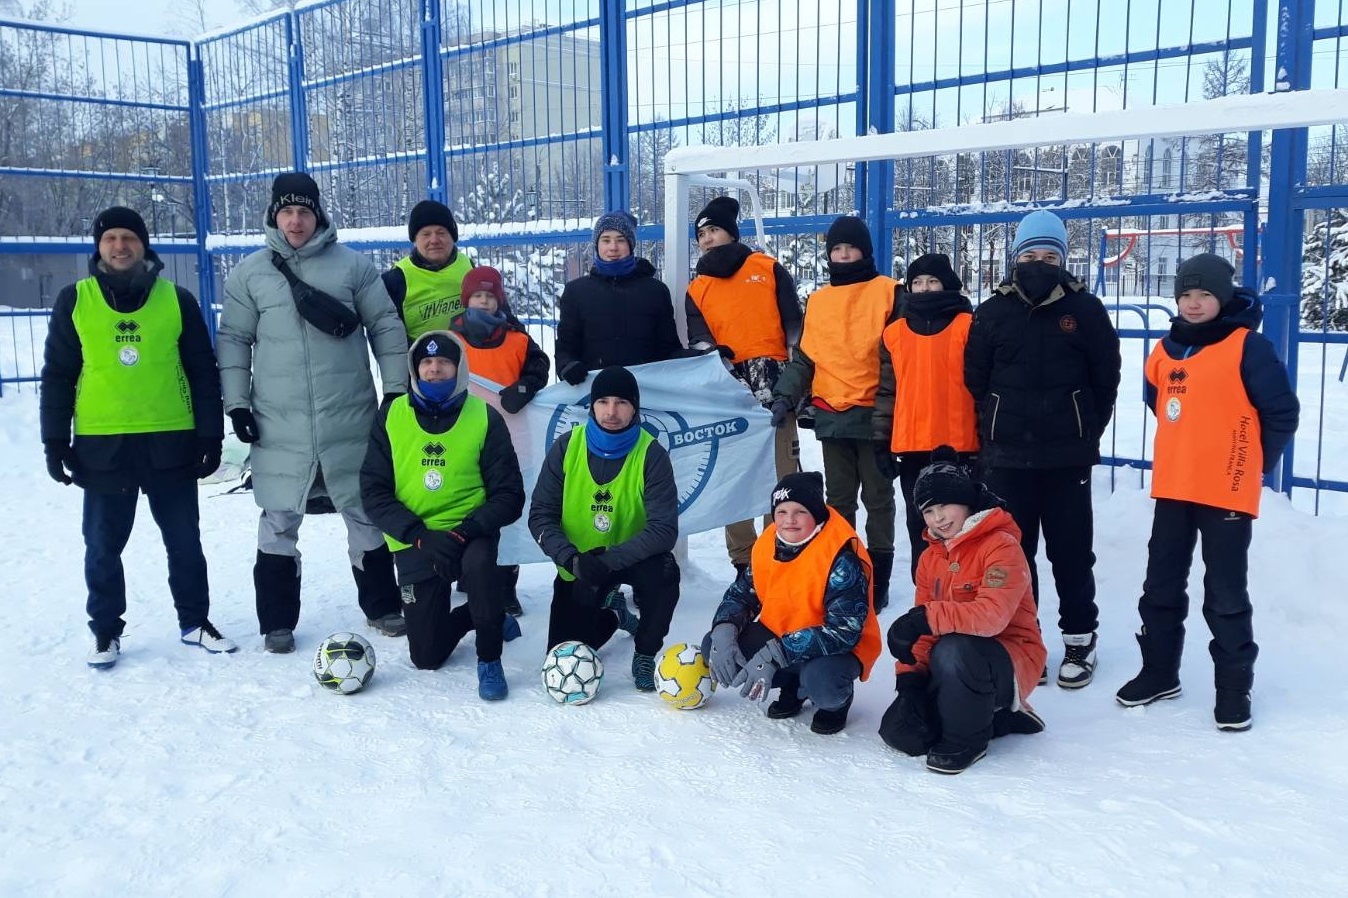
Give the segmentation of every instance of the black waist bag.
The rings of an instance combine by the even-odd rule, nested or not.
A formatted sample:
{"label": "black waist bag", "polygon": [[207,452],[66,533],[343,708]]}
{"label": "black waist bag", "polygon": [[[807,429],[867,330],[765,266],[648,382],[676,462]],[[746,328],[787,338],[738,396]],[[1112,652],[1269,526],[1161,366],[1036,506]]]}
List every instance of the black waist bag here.
{"label": "black waist bag", "polygon": [[344,338],[357,330],[361,323],[359,316],[350,308],[330,295],[298,279],[290,269],[286,261],[279,253],[273,252],[271,261],[287,280],[298,312],[308,322],[319,330],[337,338]]}

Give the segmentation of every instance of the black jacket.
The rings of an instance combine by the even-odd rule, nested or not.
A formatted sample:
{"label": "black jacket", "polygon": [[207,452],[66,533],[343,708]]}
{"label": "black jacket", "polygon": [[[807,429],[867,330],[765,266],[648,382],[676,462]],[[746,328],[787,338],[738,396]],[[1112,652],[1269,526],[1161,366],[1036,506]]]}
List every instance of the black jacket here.
{"label": "black jacket", "polygon": [[684,351],[675,326],[671,296],[665,284],[655,277],[655,270],[647,260],[638,258],[633,273],[621,278],[602,276],[595,270],[566,284],[559,302],[559,318],[555,347],[556,370],[560,375],[576,362],[589,372],[611,365],[630,366],[676,358]]}
{"label": "black jacket", "polygon": [[1007,281],[976,308],[965,355],[965,382],[977,405],[982,459],[985,466],[1027,469],[1046,469],[1099,463],[1099,440],[1111,417],[1120,381],[1121,360],[1119,338],[1101,301],[1063,269],[1057,285],[1042,300],[1029,301],[1013,281]]}
{"label": "black jacket", "polygon": [[[906,292],[902,295],[898,317],[906,321],[910,329],[918,335],[931,336],[941,333],[954,319],[957,314],[972,312],[973,308],[968,298],[957,291],[933,291],[913,294]],[[891,443],[894,405],[897,391],[892,356],[881,340],[880,351],[880,375],[872,418],[875,440],[886,445]],[[951,371],[950,378],[962,377],[962,371]]]}
{"label": "black jacket", "polygon": [[[362,504],[372,523],[383,532],[413,547],[394,554],[401,580],[410,584],[429,578],[435,574],[430,561],[415,545],[416,539],[426,528],[424,522],[397,499],[392,456],[386,423],[390,405],[386,403],[379,409],[360,474]],[[462,525],[487,537],[496,536],[502,528],[517,520],[522,513],[525,497],[521,471],[505,420],[495,409],[487,407],[487,433],[479,461],[486,497],[484,504],[468,515]],[[429,433],[443,434],[457,422],[464,403],[459,403],[444,415],[433,415],[413,406],[419,425]]]}
{"label": "black jacket", "polygon": [[[1199,324],[1190,324],[1177,316],[1173,318],[1170,332],[1159,344],[1171,359],[1193,358],[1203,347],[1222,341],[1236,329],[1247,328],[1240,367],[1241,382],[1246,394],[1258,413],[1265,474],[1271,472],[1294,434],[1299,422],[1299,401],[1291,385],[1287,371],[1270,342],[1256,330],[1262,322],[1262,303],[1256,294],[1244,287],[1236,287],[1235,297],[1245,301],[1222,311],[1215,320]],[[1156,386],[1146,381],[1144,397],[1148,406],[1155,414],[1157,393]]]}
{"label": "black jacket", "polygon": [[[643,495],[646,517],[646,526],[629,540],[607,549],[604,562],[614,571],[624,569],[638,562],[673,549],[678,537],[678,492],[669,455],[656,440],[647,450],[643,475]],[[578,551],[562,530],[564,460],[574,430],[564,434],[553,443],[546,456],[531,498],[528,520],[529,530],[540,548],[558,565],[568,567]],[[598,485],[609,483],[621,472],[626,458],[605,459],[590,451],[587,458],[590,473]]]}
{"label": "black jacket", "polygon": [[[781,264],[774,262],[773,269],[777,305],[781,323],[788,347],[795,347],[800,339],[803,321],[803,312],[792,277]],[[735,275],[755,251],[741,242],[715,247],[701,255],[696,265],[696,274],[716,278],[729,278]],[[689,347],[697,349],[708,349],[720,343],[710,330],[703,316],[690,296],[685,294],[685,307]]]}
{"label": "black jacket", "polygon": [[[195,467],[207,450],[221,446],[224,429],[220,375],[200,305],[191,292],[175,284],[182,322],[178,346],[190,393],[195,423],[194,430],[120,435],[76,436],[73,443],[75,456],[73,475],[76,485],[102,492],[150,490],[163,483],[196,479]],[[76,388],[83,366],[82,346],[72,318],[78,292],[73,284],[63,289],[55,300],[46,340],[41,378],[40,421],[42,440],[70,445]],[[129,277],[103,272],[96,253],[89,262],[89,274],[96,278],[111,309],[132,313],[142,307],[164,264],[152,250],[146,250],[144,269]]]}

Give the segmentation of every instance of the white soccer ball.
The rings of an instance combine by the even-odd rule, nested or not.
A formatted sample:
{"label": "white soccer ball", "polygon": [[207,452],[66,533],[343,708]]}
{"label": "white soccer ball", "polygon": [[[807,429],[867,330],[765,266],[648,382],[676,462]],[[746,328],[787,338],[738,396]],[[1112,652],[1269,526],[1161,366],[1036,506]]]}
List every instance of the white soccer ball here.
{"label": "white soccer ball", "polygon": [[663,653],[656,665],[654,678],[657,694],[674,707],[681,710],[690,710],[702,707],[710,698],[716,687],[708,666],[697,646],[680,643],[671,646]]}
{"label": "white soccer ball", "polygon": [[364,688],[371,678],[375,670],[376,658],[373,646],[360,635],[345,632],[329,635],[320,645],[314,658],[313,669],[315,678],[325,689],[342,694],[352,694]]}
{"label": "white soccer ball", "polygon": [[603,663],[591,647],[580,641],[567,641],[554,646],[546,655],[542,669],[542,683],[548,695],[560,704],[577,705],[589,702],[596,696],[604,671]]}

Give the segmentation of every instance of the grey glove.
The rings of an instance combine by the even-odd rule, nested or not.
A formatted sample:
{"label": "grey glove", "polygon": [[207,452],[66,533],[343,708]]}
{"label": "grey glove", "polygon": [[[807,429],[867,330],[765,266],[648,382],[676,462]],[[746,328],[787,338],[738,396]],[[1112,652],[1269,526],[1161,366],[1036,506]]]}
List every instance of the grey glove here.
{"label": "grey glove", "polygon": [[748,662],[731,683],[731,687],[740,686],[740,695],[751,700],[766,703],[772,687],[773,680],[778,671],[787,666],[787,661],[780,639],[772,639],[763,646]]}
{"label": "grey glove", "polygon": [[728,686],[740,672],[746,663],[746,659],[738,644],[738,633],[734,623],[724,622],[713,627],[710,633],[710,656],[708,663],[712,673],[713,680],[720,686]]}

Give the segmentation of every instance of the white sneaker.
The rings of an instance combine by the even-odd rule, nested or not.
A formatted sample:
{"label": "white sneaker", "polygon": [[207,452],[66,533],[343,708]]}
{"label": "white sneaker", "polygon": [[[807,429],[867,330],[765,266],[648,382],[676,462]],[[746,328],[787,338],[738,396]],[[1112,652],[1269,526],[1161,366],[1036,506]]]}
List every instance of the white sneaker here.
{"label": "white sneaker", "polygon": [[88,666],[95,669],[107,669],[113,667],[117,662],[120,652],[120,637],[96,637],[94,646],[91,650],[87,660]]}
{"label": "white sneaker", "polygon": [[1070,689],[1082,688],[1092,681],[1097,663],[1097,638],[1095,633],[1076,635],[1064,634],[1065,654],[1059,670],[1057,683],[1060,687]]}
{"label": "white sneaker", "polygon": [[211,653],[232,653],[237,651],[237,645],[231,640],[222,636],[208,620],[200,626],[183,630],[181,637],[181,642],[188,645],[197,646]]}

